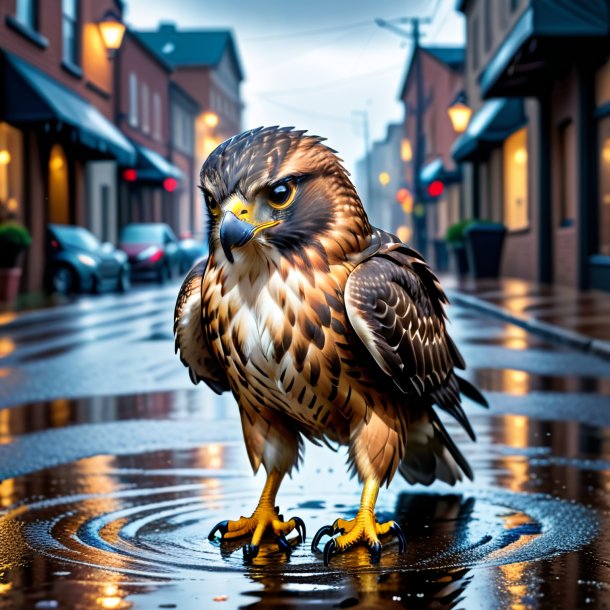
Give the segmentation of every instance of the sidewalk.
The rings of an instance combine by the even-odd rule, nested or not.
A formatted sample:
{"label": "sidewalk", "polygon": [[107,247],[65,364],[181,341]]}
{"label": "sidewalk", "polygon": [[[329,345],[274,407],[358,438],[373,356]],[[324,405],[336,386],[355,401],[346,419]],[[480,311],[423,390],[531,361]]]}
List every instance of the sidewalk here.
{"label": "sidewalk", "polygon": [[524,328],[531,332],[563,344],[610,359],[610,292],[596,291],[583,292],[566,286],[549,286],[518,279],[481,280],[459,279],[452,275],[446,274],[439,277],[451,301],[508,321]]}

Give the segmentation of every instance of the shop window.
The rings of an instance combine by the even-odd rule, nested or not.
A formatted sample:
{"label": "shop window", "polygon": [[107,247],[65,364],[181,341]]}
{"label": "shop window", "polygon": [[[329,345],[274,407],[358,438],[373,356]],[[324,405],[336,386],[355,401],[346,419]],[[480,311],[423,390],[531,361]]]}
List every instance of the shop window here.
{"label": "shop window", "polygon": [[155,93],[153,96],[153,135],[156,140],[161,140],[162,122],[161,103],[161,99],[159,94]]}
{"label": "shop window", "polygon": [[131,72],[129,76],[129,123],[132,127],[136,127],[138,124],[138,81],[136,73]]}
{"label": "shop window", "polygon": [[5,123],[0,122],[0,219],[16,217],[23,220],[23,157],[22,153],[23,145],[22,132]]}
{"label": "shop window", "polygon": [[515,231],[529,228],[528,183],[527,128],[523,128],[510,135],[503,144],[503,155],[504,215],[504,222],[509,230]]}
{"label": "shop window", "polygon": [[149,102],[149,89],[147,83],[142,83],[141,91],[142,103],[142,131],[147,134],[150,130]]}
{"label": "shop window", "polygon": [[559,198],[559,216],[560,226],[566,227],[572,225],[576,216],[576,201],[577,197],[575,169],[576,165],[575,130],[573,121],[566,121],[558,127],[558,151],[560,167],[558,200]]}
{"label": "shop window", "polygon": [[16,11],[15,15],[18,22],[31,30],[37,30],[37,0],[17,0],[16,5]]}
{"label": "shop window", "polygon": [[599,143],[599,247],[599,253],[610,256],[610,115],[600,120],[598,129]]}
{"label": "shop window", "polygon": [[63,52],[63,61],[77,67],[80,63],[78,55],[79,48],[78,33],[78,23],[77,0],[62,0],[62,30]]}

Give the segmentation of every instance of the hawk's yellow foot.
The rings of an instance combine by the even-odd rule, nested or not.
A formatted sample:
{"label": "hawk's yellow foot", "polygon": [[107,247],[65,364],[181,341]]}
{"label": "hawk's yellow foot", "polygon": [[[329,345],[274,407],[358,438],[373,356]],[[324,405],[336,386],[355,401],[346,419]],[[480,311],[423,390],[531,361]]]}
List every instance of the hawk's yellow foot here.
{"label": "hawk's yellow foot", "polygon": [[248,562],[255,558],[258,554],[260,543],[265,533],[270,532],[274,535],[278,548],[289,556],[292,549],[285,536],[296,529],[303,542],[306,536],[306,529],[303,521],[298,517],[293,517],[287,521],[283,521],[283,517],[279,512],[279,507],[274,506],[276,496],[282,477],[275,469],[268,477],[257,507],[250,518],[241,517],[237,520],[227,520],[219,522],[210,532],[208,536],[209,540],[214,540],[217,532],[220,533],[222,541],[239,539],[251,535],[251,542],[243,547],[244,560]]}
{"label": "hawk's yellow foot", "polygon": [[[374,509],[377,497],[379,486],[375,480],[366,481],[362,496],[361,506],[355,518],[351,520],[337,519],[332,526],[324,526],[316,534],[312,542],[312,551],[316,550],[321,539],[325,535],[332,536],[324,548],[324,563],[328,566],[332,556],[336,552],[342,552],[357,544],[363,544],[368,546],[372,563],[378,563],[381,556],[381,544],[378,537],[388,534],[392,534],[398,538],[399,546],[399,553],[404,553],[406,546],[406,539],[399,525],[394,520],[379,524],[375,516]],[[338,533],[342,534],[336,538],[332,538]]]}

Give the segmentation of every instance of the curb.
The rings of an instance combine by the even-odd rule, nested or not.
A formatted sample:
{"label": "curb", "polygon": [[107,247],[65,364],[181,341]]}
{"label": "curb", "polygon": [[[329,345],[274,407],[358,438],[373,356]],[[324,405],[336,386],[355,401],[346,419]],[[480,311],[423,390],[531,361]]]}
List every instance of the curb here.
{"label": "curb", "polygon": [[474,296],[465,294],[448,288],[447,293],[452,302],[481,312],[523,328],[532,333],[565,346],[585,352],[610,360],[610,341],[595,339],[586,335],[550,324],[526,315],[511,312],[504,308]]}

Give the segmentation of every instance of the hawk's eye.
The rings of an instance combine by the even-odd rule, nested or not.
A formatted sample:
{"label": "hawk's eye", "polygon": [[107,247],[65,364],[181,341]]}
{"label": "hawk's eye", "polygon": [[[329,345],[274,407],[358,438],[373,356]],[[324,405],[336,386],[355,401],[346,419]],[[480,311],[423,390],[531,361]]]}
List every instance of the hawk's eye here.
{"label": "hawk's eye", "polygon": [[268,193],[267,198],[268,203],[275,209],[285,209],[293,202],[296,192],[296,184],[292,181],[284,181],[272,187]]}

